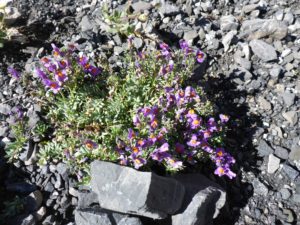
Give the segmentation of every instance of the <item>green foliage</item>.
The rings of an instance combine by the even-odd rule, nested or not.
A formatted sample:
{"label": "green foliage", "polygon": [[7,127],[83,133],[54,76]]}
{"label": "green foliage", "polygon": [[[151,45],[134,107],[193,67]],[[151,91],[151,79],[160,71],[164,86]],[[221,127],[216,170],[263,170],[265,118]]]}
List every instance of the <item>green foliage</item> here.
{"label": "green foliage", "polygon": [[102,8],[102,14],[108,26],[110,27],[108,31],[112,33],[117,33],[123,35],[127,37],[135,33],[135,26],[132,21],[132,15],[128,14],[129,10],[125,10],[121,12],[117,10],[112,10],[114,11],[110,12],[108,7],[109,6],[105,5]]}
{"label": "green foliage", "polygon": [[18,158],[20,152],[21,152],[24,145],[27,141],[28,139],[26,136],[26,129],[25,131],[26,122],[22,120],[18,121],[17,121],[15,125],[11,126],[12,131],[15,137],[15,141],[11,143],[8,144],[5,149],[6,151],[6,157],[7,157],[9,162],[13,162],[14,160]]}

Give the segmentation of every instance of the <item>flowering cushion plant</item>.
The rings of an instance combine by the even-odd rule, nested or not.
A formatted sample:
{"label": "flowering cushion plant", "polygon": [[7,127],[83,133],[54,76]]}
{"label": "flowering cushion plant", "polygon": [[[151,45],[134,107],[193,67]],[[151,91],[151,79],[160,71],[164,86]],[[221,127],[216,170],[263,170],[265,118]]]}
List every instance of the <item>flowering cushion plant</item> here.
{"label": "flowering cushion plant", "polygon": [[[112,161],[139,169],[146,170],[156,164],[162,165],[169,171],[178,171],[189,165],[193,165],[209,158],[215,165],[215,174],[219,176],[225,175],[232,179],[235,175],[230,168],[234,161],[233,157],[223,149],[223,140],[228,116],[220,114],[217,118],[210,116],[213,112],[209,102],[202,95],[201,88],[193,86],[189,81],[195,65],[205,60],[205,54],[199,50],[195,50],[183,40],[179,43],[180,47],[179,51],[173,51],[166,43],[160,43],[158,50],[143,52],[137,52],[132,46],[132,39],[128,38],[129,48],[123,59],[123,67],[119,72],[115,72],[102,60],[100,68],[95,59],[78,52],[73,44],[61,49],[52,44],[52,56],[41,58],[41,67],[35,69],[34,73],[40,80],[46,91],[46,95],[40,97],[47,103],[43,106],[48,120],[54,129],[51,140],[46,140],[42,142],[43,147],[40,152],[40,163],[45,163],[49,160],[62,160],[70,164],[81,181],[87,176],[89,162],[95,159]],[[19,77],[14,70],[10,69],[12,76]]]}

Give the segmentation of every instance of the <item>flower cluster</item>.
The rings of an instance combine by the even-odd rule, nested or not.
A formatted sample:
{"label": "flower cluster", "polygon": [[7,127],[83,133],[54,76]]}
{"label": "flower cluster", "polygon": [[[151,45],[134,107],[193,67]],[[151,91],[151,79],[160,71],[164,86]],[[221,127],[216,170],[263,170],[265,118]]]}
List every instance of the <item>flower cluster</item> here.
{"label": "flower cluster", "polygon": [[45,57],[41,58],[41,62],[42,68],[35,68],[35,74],[39,77],[46,88],[47,88],[55,94],[59,92],[67,82],[73,79],[74,81],[73,73],[79,68],[84,71],[85,76],[90,76],[95,78],[101,73],[101,69],[95,66],[90,63],[88,58],[81,53],[77,55],[75,45],[69,44],[66,49],[62,49],[58,48],[55,44],[52,44],[52,57]]}
{"label": "flower cluster", "polygon": [[[139,109],[133,119],[134,129],[129,129],[127,140],[118,142],[117,151],[120,155],[120,164],[127,165],[131,162],[137,170],[151,160],[165,164],[171,169],[177,170],[183,167],[183,163],[195,164],[201,155],[206,154],[216,164],[217,168],[214,173],[219,176],[225,175],[232,179],[236,175],[230,170],[231,165],[235,162],[234,158],[214,141],[222,131],[223,127],[229,120],[228,116],[221,114],[218,122],[213,117],[205,118],[201,117],[196,108],[200,101],[200,97],[194,88],[189,86],[184,89],[178,89],[167,87],[164,96],[160,98],[160,103],[151,107],[146,107]],[[178,135],[175,138],[174,133]]]}
{"label": "flower cluster", "polygon": [[[104,69],[97,67],[88,57],[77,51],[75,45],[70,45],[64,48],[59,48],[52,43],[52,55],[41,58],[41,66],[34,71],[47,89],[57,95],[49,95],[45,99],[46,118],[54,129],[53,138],[42,143],[39,162],[46,163],[49,159],[66,161],[76,173],[79,180],[83,180],[88,173],[90,162],[96,159],[118,162],[123,165],[132,166],[137,169],[148,169],[158,164],[163,166],[169,171],[177,171],[210,159],[216,167],[215,174],[219,176],[227,176],[232,179],[235,175],[231,170],[235,159],[224,149],[223,140],[225,130],[229,117],[222,114],[217,119],[213,114],[212,108],[207,100],[203,100],[200,87],[193,86],[188,82],[197,63],[203,63],[206,56],[202,51],[190,47],[184,39],[179,42],[180,49],[175,51],[165,43],[160,43],[158,50],[151,51],[135,52],[130,37],[129,42],[130,50],[126,53],[120,70],[115,71],[103,57],[101,63]],[[19,73],[13,69],[9,69],[10,74],[16,78],[20,77]]]}

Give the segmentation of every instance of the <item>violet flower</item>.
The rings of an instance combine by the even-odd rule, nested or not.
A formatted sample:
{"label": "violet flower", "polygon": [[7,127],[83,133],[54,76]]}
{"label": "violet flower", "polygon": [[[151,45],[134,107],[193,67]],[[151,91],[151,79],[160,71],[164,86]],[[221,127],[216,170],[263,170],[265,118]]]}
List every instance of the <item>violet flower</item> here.
{"label": "violet flower", "polygon": [[205,55],[202,51],[198,50],[197,50],[196,54],[196,58],[198,63],[203,63]]}
{"label": "violet flower", "polygon": [[164,143],[161,147],[154,150],[151,154],[151,158],[156,161],[161,162],[165,159],[168,158],[172,157],[171,156],[168,152],[169,151],[169,147],[168,143]]}
{"label": "violet flower", "polygon": [[224,114],[220,114],[219,117],[222,123],[227,123],[229,120],[229,116],[228,116]]}
{"label": "violet flower", "polygon": [[95,142],[89,139],[85,141],[84,145],[89,149],[94,149],[98,148],[98,144]]}
{"label": "violet flower", "polygon": [[187,145],[192,147],[196,147],[200,145],[200,142],[197,140],[197,136],[194,134],[193,133],[191,140],[187,142]]}
{"label": "violet flower", "polygon": [[12,67],[8,67],[7,71],[10,75],[16,79],[19,79],[21,76],[20,72],[19,72],[15,69]]}

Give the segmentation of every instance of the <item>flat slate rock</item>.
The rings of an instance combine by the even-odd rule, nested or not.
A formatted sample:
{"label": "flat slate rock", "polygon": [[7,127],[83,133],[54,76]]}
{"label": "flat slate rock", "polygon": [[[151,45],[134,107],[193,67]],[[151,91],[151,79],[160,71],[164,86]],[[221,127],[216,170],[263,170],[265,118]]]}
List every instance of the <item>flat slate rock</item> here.
{"label": "flat slate rock", "polygon": [[126,215],[120,214],[114,212],[99,208],[89,208],[85,209],[79,209],[75,210],[75,219],[76,225],[142,225],[142,224],[139,218],[135,217],[130,217]]}
{"label": "flat slate rock", "polygon": [[172,225],[206,225],[213,224],[213,218],[217,217],[220,209],[224,206],[226,199],[226,194],[224,190],[218,185],[200,174],[183,174],[175,176],[175,179],[181,183],[185,186],[186,192],[183,204],[180,210],[176,214],[172,216]]}
{"label": "flat slate rock", "polygon": [[265,62],[267,62],[272,61],[277,59],[277,54],[274,47],[272,45],[268,44],[265,42],[261,40],[254,40],[250,41],[250,46],[254,54],[259,57],[259,58]]}
{"label": "flat slate rock", "polygon": [[159,176],[153,173],[147,172],[140,172],[134,169],[103,161],[94,161],[91,165],[91,188],[98,196],[100,207],[114,211],[124,213],[143,216],[156,219],[161,219],[166,218],[168,214],[174,214],[181,207],[185,191],[184,186],[174,179]]}

